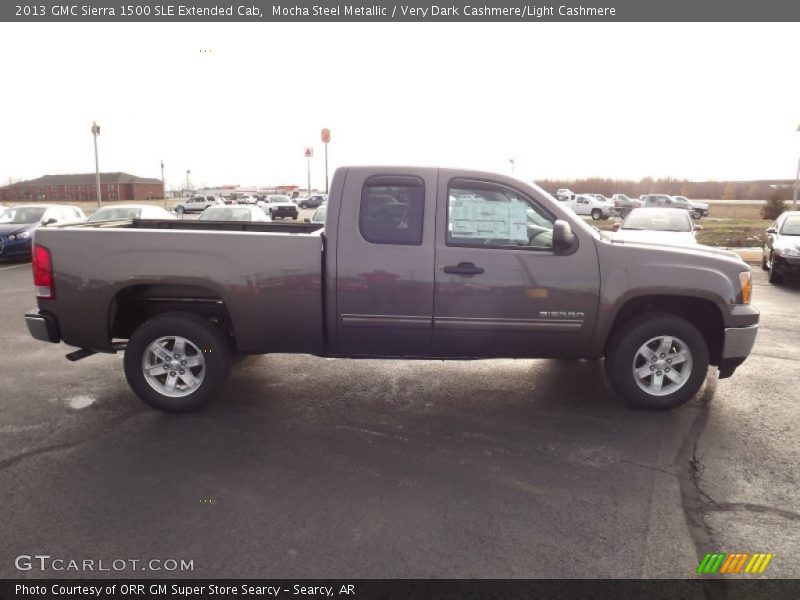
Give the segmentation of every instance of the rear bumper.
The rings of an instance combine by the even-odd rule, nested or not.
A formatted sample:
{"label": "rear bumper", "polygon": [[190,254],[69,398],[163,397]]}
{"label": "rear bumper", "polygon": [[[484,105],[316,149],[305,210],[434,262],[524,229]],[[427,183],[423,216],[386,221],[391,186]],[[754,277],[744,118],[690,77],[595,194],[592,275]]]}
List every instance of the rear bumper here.
{"label": "rear bumper", "polygon": [[38,340],[54,343],[58,343],[61,341],[59,329],[56,319],[52,316],[34,309],[29,311],[25,315],[25,322],[32,337]]}

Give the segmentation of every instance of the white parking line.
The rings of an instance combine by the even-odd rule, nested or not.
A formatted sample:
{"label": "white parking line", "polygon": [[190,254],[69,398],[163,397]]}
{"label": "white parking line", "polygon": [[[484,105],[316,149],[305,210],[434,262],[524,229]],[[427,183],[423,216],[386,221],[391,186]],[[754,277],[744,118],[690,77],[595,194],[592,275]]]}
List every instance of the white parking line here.
{"label": "white parking line", "polygon": [[8,270],[20,267],[27,266],[28,266],[27,263],[21,263],[23,264],[13,265],[9,266],[0,268],[0,271]]}

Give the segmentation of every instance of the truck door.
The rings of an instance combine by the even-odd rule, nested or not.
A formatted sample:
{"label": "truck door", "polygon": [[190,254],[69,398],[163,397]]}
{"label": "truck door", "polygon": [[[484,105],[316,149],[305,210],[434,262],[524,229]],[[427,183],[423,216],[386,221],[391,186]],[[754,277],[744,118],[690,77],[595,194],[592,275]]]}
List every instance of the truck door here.
{"label": "truck door", "polygon": [[336,249],[337,277],[336,286],[338,325],[338,353],[346,355],[395,356],[425,356],[429,353],[432,328],[433,294],[434,228],[437,169],[421,169],[410,172],[388,167],[383,174],[374,170],[353,168],[348,171],[340,210]]}
{"label": "truck door", "polygon": [[443,357],[504,357],[579,356],[587,345],[597,316],[600,279],[596,248],[590,234],[584,231],[576,231],[577,241],[570,250],[554,250],[551,234],[556,217],[532,196],[505,184],[459,177],[455,172],[451,180],[444,170],[440,173],[436,236],[434,319],[432,355]]}

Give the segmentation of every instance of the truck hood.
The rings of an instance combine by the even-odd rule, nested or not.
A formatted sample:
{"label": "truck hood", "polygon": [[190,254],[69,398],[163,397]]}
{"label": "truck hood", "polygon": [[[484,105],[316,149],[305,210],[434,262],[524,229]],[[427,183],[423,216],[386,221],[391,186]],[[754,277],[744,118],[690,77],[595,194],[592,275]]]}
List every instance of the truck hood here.
{"label": "truck hood", "polygon": [[648,230],[630,230],[622,229],[612,234],[611,239],[615,242],[634,242],[652,244],[677,245],[696,245],[697,242],[692,232],[646,231]]}
{"label": "truck hood", "polygon": [[679,253],[687,257],[693,256],[703,256],[711,258],[717,258],[732,259],[746,265],[743,260],[736,252],[707,246],[699,244],[689,245],[682,245],[658,243],[648,243],[604,238],[604,242],[616,246],[623,246],[630,249],[631,253],[642,249],[661,251],[666,254],[671,253]]}
{"label": "truck hood", "polygon": [[692,206],[696,208],[708,209],[709,205],[707,203],[692,201]]}

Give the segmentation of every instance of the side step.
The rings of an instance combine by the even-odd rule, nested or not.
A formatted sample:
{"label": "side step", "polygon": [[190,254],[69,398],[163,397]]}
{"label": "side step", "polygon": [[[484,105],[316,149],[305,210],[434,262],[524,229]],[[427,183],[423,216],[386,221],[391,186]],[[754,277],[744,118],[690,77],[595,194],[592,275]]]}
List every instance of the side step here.
{"label": "side step", "polygon": [[79,349],[67,354],[66,357],[69,361],[74,362],[85,358],[93,355],[97,353],[96,351],[87,349]]}

